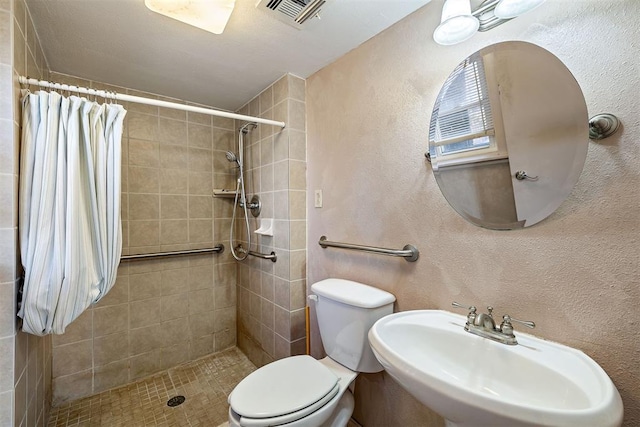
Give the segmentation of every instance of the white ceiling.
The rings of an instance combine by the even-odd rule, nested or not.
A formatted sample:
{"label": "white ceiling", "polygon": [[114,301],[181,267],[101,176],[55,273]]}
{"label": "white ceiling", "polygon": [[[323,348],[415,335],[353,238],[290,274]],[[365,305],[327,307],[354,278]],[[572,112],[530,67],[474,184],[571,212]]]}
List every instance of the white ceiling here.
{"label": "white ceiling", "polygon": [[318,19],[308,20],[301,31],[288,25],[266,12],[256,9],[257,0],[236,0],[236,7],[223,34],[215,35],[155,13],[146,8],[143,0],[26,0],[51,70],[115,85],[132,88],[234,111],[287,72],[306,78],[430,1],[426,0],[327,0]]}

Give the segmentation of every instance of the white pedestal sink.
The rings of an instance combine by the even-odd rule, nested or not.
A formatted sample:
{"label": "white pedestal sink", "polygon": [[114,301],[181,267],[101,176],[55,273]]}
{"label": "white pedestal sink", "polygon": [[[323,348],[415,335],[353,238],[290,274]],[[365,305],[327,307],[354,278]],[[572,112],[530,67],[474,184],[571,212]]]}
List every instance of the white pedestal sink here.
{"label": "white pedestal sink", "polygon": [[404,388],[421,402],[445,418],[448,426],[471,427],[539,427],[543,426],[566,427],[618,427],[622,424],[623,408],[619,393],[608,376],[600,366],[581,351],[522,333],[517,333],[519,345],[505,345],[464,331],[465,317],[439,310],[419,310],[394,313],[376,322],[369,332],[369,340],[374,353],[387,372]]}

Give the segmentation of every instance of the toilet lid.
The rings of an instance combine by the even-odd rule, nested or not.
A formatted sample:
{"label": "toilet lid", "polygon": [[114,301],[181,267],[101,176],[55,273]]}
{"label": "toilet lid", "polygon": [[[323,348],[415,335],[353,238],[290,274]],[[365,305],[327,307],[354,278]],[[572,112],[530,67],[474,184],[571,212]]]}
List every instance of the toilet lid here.
{"label": "toilet lid", "polygon": [[322,364],[310,356],[293,356],[268,364],[252,373],[241,381],[233,391],[229,398],[229,404],[235,412],[244,417],[255,418],[271,418],[298,411],[313,404],[324,397],[335,388],[338,382],[338,377]]}

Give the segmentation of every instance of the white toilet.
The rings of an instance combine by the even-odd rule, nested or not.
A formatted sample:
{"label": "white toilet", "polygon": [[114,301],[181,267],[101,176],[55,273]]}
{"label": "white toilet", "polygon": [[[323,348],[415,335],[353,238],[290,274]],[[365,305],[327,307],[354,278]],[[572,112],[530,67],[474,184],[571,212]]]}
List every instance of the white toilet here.
{"label": "white toilet", "polygon": [[264,366],[243,379],[235,388],[229,397],[229,425],[248,427],[278,426],[284,424],[288,427],[345,427],[354,409],[354,398],[348,388],[359,372],[379,372],[383,370],[373,354],[367,338],[368,331],[375,321],[393,312],[394,296],[388,292],[359,283],[341,279],[326,279],[312,285],[311,290],[317,298],[316,309],[320,333],[327,357],[319,361],[309,356],[294,356],[279,360]]}

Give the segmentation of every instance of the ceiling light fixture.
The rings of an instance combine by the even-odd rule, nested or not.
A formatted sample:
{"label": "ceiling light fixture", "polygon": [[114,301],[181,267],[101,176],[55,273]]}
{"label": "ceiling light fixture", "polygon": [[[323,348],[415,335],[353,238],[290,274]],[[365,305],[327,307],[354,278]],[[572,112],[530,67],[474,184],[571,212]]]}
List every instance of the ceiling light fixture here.
{"label": "ceiling light fixture", "polygon": [[145,0],[146,7],[155,12],[215,34],[222,34],[230,17],[235,5],[235,0]]}
{"label": "ceiling light fixture", "polygon": [[433,36],[435,41],[439,44],[444,45],[450,45],[462,42],[473,36],[479,28],[479,19],[471,15],[470,0],[446,0],[442,9],[441,22],[434,32]]}
{"label": "ceiling light fixture", "polygon": [[433,38],[440,45],[450,45],[459,43],[471,38],[476,31],[484,32],[496,27],[520,15],[530,11],[542,4],[546,0],[486,0],[472,11],[470,0],[445,0],[442,12],[441,22],[434,32]]}
{"label": "ceiling light fixture", "polygon": [[501,0],[496,6],[494,12],[495,16],[501,19],[511,19],[534,9],[541,5],[546,0]]}

